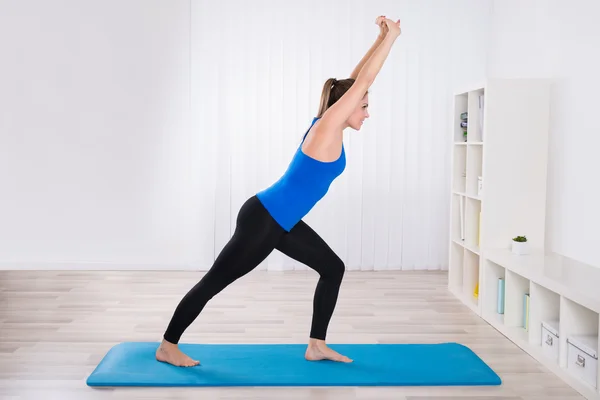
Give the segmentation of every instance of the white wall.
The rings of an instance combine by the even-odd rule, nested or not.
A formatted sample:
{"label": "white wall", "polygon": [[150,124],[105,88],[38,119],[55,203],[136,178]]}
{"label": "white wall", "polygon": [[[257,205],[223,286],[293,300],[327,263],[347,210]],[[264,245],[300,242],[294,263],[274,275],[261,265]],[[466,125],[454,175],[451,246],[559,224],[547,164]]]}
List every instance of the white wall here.
{"label": "white wall", "polygon": [[[447,260],[450,107],[453,89],[483,78],[490,2],[474,0],[424,2],[383,0],[368,4],[364,1],[286,2],[273,1],[217,3],[203,0],[135,0],[99,2],[0,1],[0,189],[0,268],[207,268],[231,234],[237,210],[245,198],[269,184],[282,173],[318,107],[321,86],[327,77],[346,77],[376,37],[375,17],[381,13],[401,18],[404,31],[371,91],[371,119],[361,132],[347,135],[348,168],[328,196],[307,218],[352,269],[445,268]],[[303,268],[275,253],[262,268]]]}
{"label": "white wall", "polygon": [[597,174],[600,169],[600,158],[597,153],[600,148],[600,130],[598,122],[600,83],[600,35],[597,18],[600,13],[600,3],[596,0],[579,0],[566,2],[557,0],[494,0],[487,73],[491,77],[513,78],[524,77],[554,78],[555,82],[552,90],[551,109],[551,127],[549,143],[549,164],[547,218],[547,247],[551,250],[600,267],[600,188]]}
{"label": "white wall", "polygon": [[188,0],[67,1],[16,0],[0,2],[0,172],[0,260],[5,268],[62,267],[105,267],[93,263],[106,263],[110,266],[161,265],[179,265],[189,263],[189,237],[185,224],[191,210],[184,207],[191,154],[186,152],[191,135],[189,127],[190,60],[190,9]]}

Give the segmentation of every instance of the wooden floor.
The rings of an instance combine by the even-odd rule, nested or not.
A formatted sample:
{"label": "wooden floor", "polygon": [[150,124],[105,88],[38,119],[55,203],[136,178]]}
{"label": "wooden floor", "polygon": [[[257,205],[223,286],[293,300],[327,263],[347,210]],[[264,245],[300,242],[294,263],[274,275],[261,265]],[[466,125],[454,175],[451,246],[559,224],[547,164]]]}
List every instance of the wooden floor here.
{"label": "wooden floor", "polygon": [[[503,385],[498,387],[276,388],[124,388],[94,389],[86,386],[85,380],[108,350],[121,341],[158,341],[176,305],[184,293],[202,276],[203,272],[82,272],[0,271],[0,399],[78,399],[284,399],[386,399],[401,400],[486,399],[569,400],[583,398],[458,302],[446,289],[447,274],[440,272],[347,272],[328,336],[329,343],[431,343],[455,341],[469,346],[502,377]],[[317,277],[313,271],[271,272],[257,270],[236,282],[214,299],[182,338],[182,342],[215,343],[235,342],[305,343],[310,325],[312,298]]]}

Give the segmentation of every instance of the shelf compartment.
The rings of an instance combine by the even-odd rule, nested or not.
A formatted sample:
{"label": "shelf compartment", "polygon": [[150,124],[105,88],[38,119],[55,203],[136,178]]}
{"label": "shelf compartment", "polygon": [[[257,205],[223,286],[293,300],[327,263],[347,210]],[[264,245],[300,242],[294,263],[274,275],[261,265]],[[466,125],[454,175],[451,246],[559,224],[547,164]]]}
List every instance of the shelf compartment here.
{"label": "shelf compartment", "polygon": [[466,176],[467,170],[467,146],[453,146],[454,167],[453,170],[453,191],[458,192],[466,192],[466,184],[467,180]]}
{"label": "shelf compartment", "polygon": [[476,252],[479,252],[480,238],[480,228],[481,206],[481,202],[482,201],[470,198],[466,198],[465,215],[465,243]]}
{"label": "shelf compartment", "polygon": [[466,169],[466,191],[469,196],[474,197],[479,197],[478,190],[479,182],[478,184],[479,177],[482,177],[483,153],[483,146],[468,146],[466,158],[467,162]]}
{"label": "shelf compartment", "polygon": [[530,299],[530,280],[514,272],[509,270],[506,275],[505,311],[505,319],[504,321],[506,326],[513,329],[516,336],[524,341],[529,341],[529,335],[528,331],[530,310],[530,300],[528,305],[526,299],[528,295]]}
{"label": "shelf compartment", "polygon": [[458,293],[462,292],[463,282],[464,249],[461,245],[454,242],[451,243],[450,254],[449,279],[451,288],[452,288]]}
{"label": "shelf compartment", "polygon": [[474,306],[478,306],[478,295],[475,297],[475,291],[479,284],[480,266],[480,259],[478,255],[466,249],[464,251],[464,260],[463,283],[463,294],[464,298],[469,300]]}
{"label": "shelf compartment", "polygon": [[482,87],[481,89],[473,90],[468,93],[468,129],[467,142],[482,142],[484,137],[483,136],[484,108],[485,91]]}
{"label": "shelf compartment", "polygon": [[559,361],[560,343],[560,295],[532,281],[530,286],[531,292],[530,323],[529,336],[529,342],[541,350],[541,354],[551,360],[558,365]]}
{"label": "shelf compartment", "polygon": [[490,319],[501,325],[505,324],[504,323],[505,303],[506,271],[503,267],[493,262],[484,259],[483,267],[484,269],[484,281],[482,285],[484,286],[481,297],[483,302],[482,311],[485,315],[485,317]]}
{"label": "shelf compartment", "polygon": [[535,345],[542,346],[542,323],[546,323],[560,331],[560,295],[534,282],[531,282],[530,319],[530,342]]}
{"label": "shelf compartment", "polygon": [[[572,376],[578,379],[590,388],[597,389],[598,374],[597,363],[598,340],[599,326],[599,316],[598,312],[587,308],[563,296],[560,303],[561,309],[560,344],[560,365]],[[587,355],[587,365],[582,366],[576,363],[577,358],[572,355],[569,358],[569,353],[579,351],[568,342],[582,343],[594,349],[596,360]],[[590,371],[593,371],[593,382],[590,382]]]}
{"label": "shelf compartment", "polygon": [[451,230],[451,236],[452,240],[458,243],[462,243],[464,236],[464,223],[465,201],[466,201],[465,197],[458,194],[453,194],[452,197],[451,211],[452,215]]}
{"label": "shelf compartment", "polygon": [[468,112],[468,93],[465,93],[455,96],[454,113],[454,143],[460,143],[465,141],[463,134],[464,130],[461,126],[461,114]]}

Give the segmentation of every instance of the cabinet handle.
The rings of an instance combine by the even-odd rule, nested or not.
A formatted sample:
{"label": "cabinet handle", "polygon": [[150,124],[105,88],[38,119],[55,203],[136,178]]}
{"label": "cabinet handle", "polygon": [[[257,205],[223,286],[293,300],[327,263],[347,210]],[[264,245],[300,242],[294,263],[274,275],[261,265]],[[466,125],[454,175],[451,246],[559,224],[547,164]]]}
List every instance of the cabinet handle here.
{"label": "cabinet handle", "polygon": [[547,345],[552,346],[553,344],[553,340],[551,336],[549,334],[547,337],[546,344],[549,344]]}
{"label": "cabinet handle", "polygon": [[578,355],[577,358],[576,365],[583,367],[585,367],[585,358],[581,357],[583,356]]}

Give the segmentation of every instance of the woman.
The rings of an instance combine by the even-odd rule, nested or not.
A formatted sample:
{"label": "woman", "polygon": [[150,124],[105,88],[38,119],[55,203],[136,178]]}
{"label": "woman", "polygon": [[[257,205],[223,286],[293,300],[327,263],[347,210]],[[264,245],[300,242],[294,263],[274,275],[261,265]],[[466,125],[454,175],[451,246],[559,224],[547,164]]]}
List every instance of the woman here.
{"label": "woman", "polygon": [[345,154],[343,146],[343,130],[349,127],[358,131],[368,115],[368,89],[374,81],[400,32],[400,21],[394,22],[382,16],[375,21],[380,27],[380,33],[376,41],[357,66],[349,79],[338,81],[334,79],[327,80],[323,89],[319,113],[306,133],[285,174],[270,187],[254,195],[244,203],[239,212],[235,232],[204,277],[186,294],[177,307],[156,353],[157,360],[179,366],[194,366],[200,363],[180,351],[177,344],[185,330],[198,316],[209,300],[233,282],[251,271],[275,249],[312,268],[320,275],[314,296],[312,324],[309,341],[305,354],[307,360],[332,360],[346,363],[353,361],[331,349],[325,343],[327,328],[335,307],[345,267],[343,262],[322,239],[302,219],[326,193],[334,179],[345,170]]}

